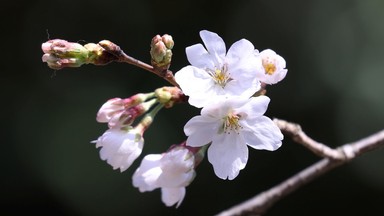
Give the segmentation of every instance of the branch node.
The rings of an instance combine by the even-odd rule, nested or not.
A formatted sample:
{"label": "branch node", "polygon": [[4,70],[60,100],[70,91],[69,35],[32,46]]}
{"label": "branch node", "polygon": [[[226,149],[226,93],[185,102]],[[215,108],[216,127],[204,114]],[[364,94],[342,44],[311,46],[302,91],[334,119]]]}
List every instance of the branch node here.
{"label": "branch node", "polygon": [[316,178],[337,167],[344,164],[362,154],[379,148],[384,146],[384,130],[378,132],[355,142],[343,145],[336,149],[333,149],[310,138],[302,131],[300,125],[281,120],[275,119],[273,120],[282,131],[292,137],[297,142],[303,145],[315,153],[325,158],[310,166],[275,186],[263,192],[248,200],[218,214],[217,216],[257,215],[262,215],[279,200],[303,186]]}
{"label": "branch node", "polygon": [[346,160],[350,160],[356,157],[356,153],[354,148],[350,144],[346,144],[346,145],[340,147],[339,149],[345,157],[343,158]]}

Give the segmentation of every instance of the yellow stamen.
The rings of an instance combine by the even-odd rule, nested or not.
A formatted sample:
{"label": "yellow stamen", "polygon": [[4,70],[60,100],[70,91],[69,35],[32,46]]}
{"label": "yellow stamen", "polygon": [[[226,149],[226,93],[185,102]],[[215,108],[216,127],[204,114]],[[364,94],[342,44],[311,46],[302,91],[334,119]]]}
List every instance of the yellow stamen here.
{"label": "yellow stamen", "polygon": [[222,86],[225,85],[226,81],[227,81],[226,74],[221,71],[223,70],[216,69],[214,73],[214,77],[216,82],[220,85]]}
{"label": "yellow stamen", "polygon": [[224,88],[227,83],[233,79],[230,77],[230,73],[228,73],[227,66],[225,63],[222,68],[217,69],[217,68],[213,70],[211,69],[209,69],[205,70],[209,73],[216,83],[217,84]]}
{"label": "yellow stamen", "polygon": [[262,62],[263,68],[264,66],[265,72],[266,74],[271,75],[275,73],[276,69],[276,68],[275,64],[270,62],[271,61],[265,60],[263,60]]}
{"label": "yellow stamen", "polygon": [[225,118],[223,128],[225,133],[229,133],[234,130],[234,131],[239,132],[237,131],[243,127],[239,124],[240,116],[233,113],[229,113]]}

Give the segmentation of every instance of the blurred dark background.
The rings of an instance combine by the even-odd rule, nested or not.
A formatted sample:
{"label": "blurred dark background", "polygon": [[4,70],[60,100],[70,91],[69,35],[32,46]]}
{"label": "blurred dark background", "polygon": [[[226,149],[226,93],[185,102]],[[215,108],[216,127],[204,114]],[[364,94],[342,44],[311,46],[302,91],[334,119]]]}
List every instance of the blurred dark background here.
{"label": "blurred dark background", "polygon": [[[320,159],[286,136],[283,146],[275,152],[250,150],[250,157],[246,167],[234,181],[224,181],[216,177],[208,161],[204,160],[197,170],[197,177],[187,189],[187,194],[179,209],[165,207],[160,198],[160,190],[142,193],[132,186],[131,176],[145,154],[163,152],[170,145],[185,140],[182,128],[187,121],[200,111],[185,104],[160,112],[155,122],[145,134],[145,146],[142,156],[125,172],[114,171],[106,162],[100,160],[97,149],[91,143],[107,129],[106,125],[95,122],[96,112],[105,101],[114,97],[128,97],[139,92],[148,92],[167,84],[164,80],[131,65],[115,63],[102,67],[88,65],[75,69],[51,70],[41,60],[41,44],[47,40],[57,38],[87,43],[108,39],[118,44],[127,54],[149,63],[149,42],[154,35],[167,33],[173,36],[175,43],[172,70],[176,71],[188,64],[184,47],[201,42],[198,31],[205,29],[218,33],[229,46],[241,38],[249,39],[259,50],[271,48],[287,60],[288,75],[282,82],[267,89],[271,100],[267,115],[300,123],[310,137],[334,147],[356,140],[382,129],[384,125],[384,63],[384,0],[336,0],[332,1],[312,0],[239,0],[219,1],[191,0],[83,1],[73,0],[59,1],[36,0],[32,1],[11,1],[1,7],[1,96],[2,142],[0,215],[14,215],[25,212],[29,214],[73,216],[108,215],[212,215],[264,191]],[[319,178],[277,203],[266,215],[384,215],[384,148],[369,153]]]}

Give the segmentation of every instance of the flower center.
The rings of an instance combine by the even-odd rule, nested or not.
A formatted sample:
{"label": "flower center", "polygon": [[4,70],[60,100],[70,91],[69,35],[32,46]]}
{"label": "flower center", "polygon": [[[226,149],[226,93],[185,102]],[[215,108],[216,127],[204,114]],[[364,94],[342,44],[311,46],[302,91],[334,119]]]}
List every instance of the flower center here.
{"label": "flower center", "polygon": [[239,123],[241,116],[234,113],[230,113],[225,117],[224,121],[224,125],[223,126],[224,132],[230,134],[231,132],[232,131],[236,131],[234,132],[239,133],[239,131],[242,127]]}
{"label": "flower center", "polygon": [[215,83],[224,88],[227,83],[233,79],[230,76],[230,72],[229,74],[227,66],[225,63],[222,68],[215,68],[214,70],[210,69],[207,69],[207,71],[212,78],[214,79]]}
{"label": "flower center", "polygon": [[273,63],[272,63],[270,59],[263,59],[262,62],[262,64],[265,70],[265,74],[271,75],[275,73],[276,69],[276,65]]}

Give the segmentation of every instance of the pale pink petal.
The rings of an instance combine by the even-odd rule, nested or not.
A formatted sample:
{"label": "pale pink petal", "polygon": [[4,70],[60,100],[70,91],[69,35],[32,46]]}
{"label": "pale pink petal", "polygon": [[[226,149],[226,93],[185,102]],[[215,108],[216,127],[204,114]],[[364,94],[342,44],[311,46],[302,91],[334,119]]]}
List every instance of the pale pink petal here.
{"label": "pale pink petal", "polygon": [[172,206],[177,203],[176,208],[180,205],[184,198],[186,193],[186,189],[183,187],[179,188],[163,188],[161,189],[162,195],[161,195],[163,203],[167,206],[169,207]]}

